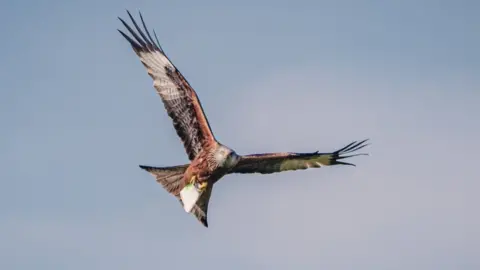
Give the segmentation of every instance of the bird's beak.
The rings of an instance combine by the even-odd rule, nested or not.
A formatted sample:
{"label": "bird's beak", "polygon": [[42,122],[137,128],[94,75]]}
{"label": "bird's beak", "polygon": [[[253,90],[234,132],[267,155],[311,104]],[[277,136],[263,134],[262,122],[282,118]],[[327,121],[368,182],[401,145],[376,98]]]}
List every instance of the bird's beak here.
{"label": "bird's beak", "polygon": [[235,164],[239,161],[240,157],[240,156],[235,153],[234,156],[233,160]]}

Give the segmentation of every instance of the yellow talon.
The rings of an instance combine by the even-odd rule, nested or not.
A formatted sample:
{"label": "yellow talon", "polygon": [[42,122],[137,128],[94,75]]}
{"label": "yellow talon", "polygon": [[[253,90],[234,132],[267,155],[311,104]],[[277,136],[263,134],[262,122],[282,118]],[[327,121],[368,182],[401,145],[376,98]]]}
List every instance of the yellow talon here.
{"label": "yellow talon", "polygon": [[198,187],[199,192],[203,192],[206,188],[208,184],[207,182],[203,182],[199,184]]}
{"label": "yellow talon", "polygon": [[191,177],[190,182],[192,184],[194,184],[197,178],[195,175]]}

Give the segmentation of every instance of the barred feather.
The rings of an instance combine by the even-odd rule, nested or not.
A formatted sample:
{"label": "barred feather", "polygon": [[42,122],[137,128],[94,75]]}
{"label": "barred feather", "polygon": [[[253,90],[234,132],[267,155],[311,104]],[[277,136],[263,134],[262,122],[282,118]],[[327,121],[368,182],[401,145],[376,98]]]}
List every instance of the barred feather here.
{"label": "barred feather", "polygon": [[241,156],[241,158],[237,165],[229,173],[255,173],[268,174],[293,170],[304,170],[310,168],[319,168],[324,166],[339,165],[348,165],[355,166],[354,164],[340,161],[342,159],[348,158],[360,155],[368,155],[363,153],[357,154],[345,155],[361,149],[368,145],[366,140],[358,142],[353,142],[342,148],[332,153],[321,153],[317,152],[309,153],[274,153],[256,154]]}
{"label": "barred feather", "polygon": [[127,12],[134,26],[137,31],[135,31],[123,20],[119,18],[133,38],[127,35],[122,31],[118,30],[122,35],[131,45],[150,75],[154,82],[153,84],[161,98],[168,114],[173,121],[174,128],[184,144],[185,149],[190,160],[192,160],[208,145],[215,139],[196,93],[181,73],[172,63],[163,50],[158,42],[155,44],[146,26],[142,16],[139,14],[146,34],[142,31],[128,11]]}

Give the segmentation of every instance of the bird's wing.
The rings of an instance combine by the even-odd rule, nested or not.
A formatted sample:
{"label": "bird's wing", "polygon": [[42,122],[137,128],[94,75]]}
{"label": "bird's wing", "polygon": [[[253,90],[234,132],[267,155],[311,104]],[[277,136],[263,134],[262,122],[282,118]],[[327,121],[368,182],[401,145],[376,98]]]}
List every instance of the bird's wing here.
{"label": "bird's wing", "polygon": [[257,154],[242,156],[237,164],[229,173],[256,173],[267,174],[293,170],[302,170],[310,168],[317,168],[325,166],[338,165],[350,165],[355,166],[354,164],[340,161],[340,160],[351,157],[365,154],[351,154],[354,152],[368,145],[366,143],[367,139],[359,142],[353,142],[342,148],[334,152],[328,153],[321,153],[317,152],[309,153],[275,153]]}
{"label": "bird's wing", "polygon": [[139,27],[129,12],[127,12],[138,34],[123,20],[119,18],[133,38],[118,30],[129,42],[136,53],[147,70],[154,82],[153,84],[163,102],[168,115],[172,118],[174,126],[178,135],[182,140],[189,159],[193,160],[205,145],[215,140],[215,139],[203,110],[197,94],[177,68],[173,64],[166,55],[160,45],[154,31],[153,30],[157,43],[154,42],[144,22],[141,13],[140,16],[145,33]]}
{"label": "bird's wing", "polygon": [[[212,193],[213,185],[208,185],[206,190],[205,191],[200,197],[196,204],[192,209],[191,212],[197,219],[202,225],[208,228],[208,222],[207,217],[209,201]],[[179,200],[183,208],[183,203],[180,197],[181,196],[176,196]]]}

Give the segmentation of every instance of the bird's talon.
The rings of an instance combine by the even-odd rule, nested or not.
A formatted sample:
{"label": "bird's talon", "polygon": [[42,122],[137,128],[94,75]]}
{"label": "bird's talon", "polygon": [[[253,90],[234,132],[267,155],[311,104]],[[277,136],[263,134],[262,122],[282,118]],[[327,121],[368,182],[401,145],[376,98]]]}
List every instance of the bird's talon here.
{"label": "bird's talon", "polygon": [[199,192],[203,192],[206,188],[208,184],[206,183],[208,182],[203,182],[199,184],[197,188],[198,188]]}

